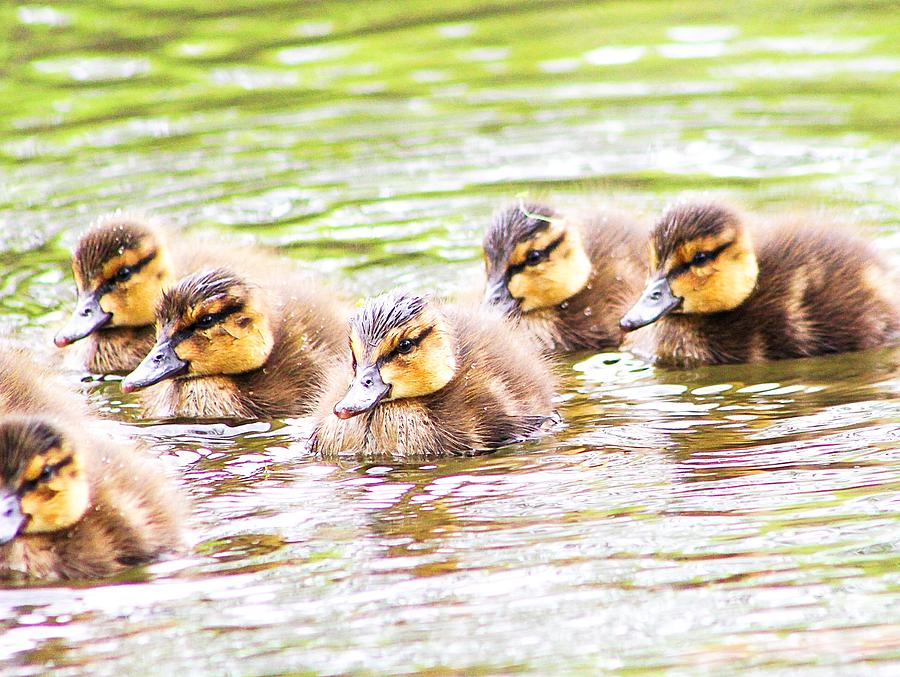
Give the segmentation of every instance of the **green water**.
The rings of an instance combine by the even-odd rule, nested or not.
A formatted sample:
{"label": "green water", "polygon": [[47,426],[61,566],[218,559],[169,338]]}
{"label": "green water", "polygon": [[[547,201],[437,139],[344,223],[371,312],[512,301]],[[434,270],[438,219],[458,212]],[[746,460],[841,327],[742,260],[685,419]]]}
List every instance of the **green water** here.
{"label": "green water", "polygon": [[[295,2],[114,0],[3,6],[0,54],[0,329],[48,356],[48,332],[72,306],[68,250],[92,217],[119,207],[140,208],[180,224],[272,244],[360,295],[398,285],[470,293],[480,273],[479,237],[493,209],[525,191],[561,206],[611,203],[649,218],[684,191],[701,192],[762,211],[800,210],[848,221],[898,259],[900,16],[894,2]],[[111,381],[85,386],[101,410],[128,423],[173,467],[196,502],[194,555],[102,584],[0,588],[0,673],[7,674],[326,674],[671,673],[896,674],[900,660],[900,403],[900,349],[765,365],[661,372],[623,355],[577,355],[567,363],[560,409],[568,423],[553,436],[480,457],[407,464],[325,464],[302,451],[307,420],[234,426],[136,424],[133,405]]]}

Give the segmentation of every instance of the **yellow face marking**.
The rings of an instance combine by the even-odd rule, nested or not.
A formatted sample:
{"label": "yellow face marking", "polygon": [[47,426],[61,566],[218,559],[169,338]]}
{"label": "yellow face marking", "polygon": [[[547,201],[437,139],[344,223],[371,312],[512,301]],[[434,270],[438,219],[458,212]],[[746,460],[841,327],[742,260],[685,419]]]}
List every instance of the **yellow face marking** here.
{"label": "yellow face marking", "polygon": [[112,258],[105,262],[101,270],[100,276],[93,281],[97,283],[101,283],[113,279],[118,271],[124,266],[134,266],[154,252],[155,248],[152,242],[145,238],[136,247],[125,250],[118,256]]}
{"label": "yellow face marking", "polygon": [[[678,312],[689,313],[712,313],[730,310],[737,307],[747,299],[755,287],[758,274],[758,266],[750,235],[745,231],[738,233],[731,232],[734,241],[711,260],[702,264],[690,265],[680,273],[673,274],[669,279],[670,286],[674,295],[684,299]],[[699,238],[685,244],[677,250],[671,261],[665,262],[667,273],[672,273],[678,266],[689,264],[697,253],[714,251],[730,240],[727,233],[713,238]]]}
{"label": "yellow face marking", "polygon": [[717,235],[697,238],[690,240],[678,247],[670,260],[669,270],[676,266],[690,263],[696,254],[703,252],[711,252],[715,251],[724,245],[736,239],[736,233],[732,230],[727,230]]}
{"label": "yellow face marking", "polygon": [[457,362],[453,347],[452,339],[446,332],[435,329],[430,333],[408,354],[397,354],[381,366],[380,373],[383,381],[392,386],[388,400],[425,396],[436,392],[448,384],[456,372]]}
{"label": "yellow face marking", "polygon": [[[511,295],[519,301],[520,310],[525,313],[535,310],[555,306],[572,297],[585,287],[590,277],[592,265],[584,249],[579,231],[574,227],[567,227],[565,221],[554,221],[549,227],[531,240],[518,244],[510,258],[511,266],[523,266],[512,275],[507,286]],[[545,250],[559,240],[540,262],[534,265],[524,265],[530,252],[534,250]]]}
{"label": "yellow face marking", "polygon": [[[62,447],[52,447],[31,460],[22,476],[23,484],[35,483],[34,487],[28,489],[22,494],[20,502],[21,509],[27,520],[23,533],[29,534],[54,532],[68,527],[79,521],[87,509],[90,501],[90,489],[79,455],[64,444]],[[48,479],[42,480],[41,476],[45,467],[60,466]]]}
{"label": "yellow face marking", "polygon": [[[245,298],[241,309],[228,315],[208,328],[195,327],[189,335],[175,345],[174,350],[179,358],[189,363],[188,374],[197,376],[233,374],[243,373],[264,366],[274,345],[274,339],[268,314],[259,304],[259,294],[254,291]],[[225,310],[236,302],[235,298],[221,298],[192,307],[173,327],[173,333],[192,325],[205,315],[214,315]]]}
{"label": "yellow face marking", "polygon": [[170,321],[174,320],[173,327],[177,329],[186,328],[192,325],[200,318],[206,315],[215,315],[225,310],[230,307],[243,302],[235,296],[227,296],[209,300],[187,308],[184,314],[177,318],[165,318]]}
{"label": "yellow face marking", "polygon": [[[144,238],[137,247],[131,248],[112,258],[104,264],[99,275],[90,280],[85,280],[76,260],[72,263],[78,293],[96,290],[109,283],[111,287],[98,299],[102,310],[112,315],[108,326],[144,326],[153,324],[155,306],[162,294],[163,289],[173,282],[173,267],[168,254],[163,247],[157,247],[152,238]],[[126,280],[116,280],[116,275],[124,266],[134,267],[155,252],[153,258],[136,271]]]}
{"label": "yellow face marking", "polygon": [[509,264],[514,266],[524,264],[527,256],[530,251],[534,249],[539,250],[544,249],[550,245],[565,232],[560,221],[550,225],[544,230],[536,234],[533,238],[524,241],[517,244],[509,258]]}
{"label": "yellow face marking", "polygon": [[[456,373],[457,361],[454,347],[455,343],[450,327],[442,315],[432,308],[427,308],[414,319],[399,327],[393,328],[372,352],[363,359],[360,342],[355,332],[351,332],[351,345],[360,365],[380,363],[379,372],[384,383],[392,387],[386,401],[423,396],[436,392],[449,383]],[[409,353],[401,353],[396,350],[402,340],[419,341]]]}
{"label": "yellow face marking", "polygon": [[[394,329],[390,330],[385,338],[376,348],[376,359],[382,359],[388,357],[397,347],[399,343],[405,339],[415,339],[433,327],[430,322],[424,321],[419,317],[402,326]],[[399,353],[397,357],[404,357]]]}

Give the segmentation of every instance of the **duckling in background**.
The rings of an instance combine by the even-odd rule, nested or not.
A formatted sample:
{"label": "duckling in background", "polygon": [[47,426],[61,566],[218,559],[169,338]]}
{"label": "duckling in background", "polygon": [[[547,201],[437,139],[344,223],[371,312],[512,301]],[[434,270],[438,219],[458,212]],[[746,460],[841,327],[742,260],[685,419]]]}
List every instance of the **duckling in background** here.
{"label": "duckling in background", "polygon": [[98,435],[87,435],[82,429],[40,416],[10,416],[0,419],[0,579],[17,578],[54,579],[94,578],[111,575],[137,564],[146,563],[180,549],[186,508],[157,465],[134,448],[122,449]]}
{"label": "duckling in background", "polygon": [[733,210],[717,204],[701,203],[675,206],[662,217],[651,235],[650,279],[639,301],[620,319],[623,330],[630,331],[624,346],[642,357],[673,366],[764,361],[860,350],[897,340],[900,335],[900,310],[898,288],[892,272],[872,244],[840,231],[815,224],[789,222],[752,230]]}
{"label": "duckling in background", "polygon": [[279,287],[262,288],[229,269],[221,268],[191,274],[164,292],[157,309],[157,341],[143,361],[122,381],[122,390],[129,393],[159,383],[144,394],[144,413],[151,418],[185,417],[196,418],[257,418],[302,415],[310,412],[313,399],[323,381],[324,369],[344,345],[346,316],[327,291],[310,285],[308,281],[285,282]]}
{"label": "duckling in background", "polygon": [[486,309],[467,310],[438,304],[425,297],[394,292],[371,299],[350,319],[350,360],[334,365],[318,406],[310,448],[325,455],[352,452],[367,455],[425,455],[490,449],[530,436],[555,415],[552,401],[556,380],[537,346],[510,326],[502,317]]}
{"label": "duckling in background", "polygon": [[638,296],[646,274],[646,265],[643,260],[644,235],[626,216],[606,214],[582,221],[562,217],[546,204],[530,203],[504,209],[495,214],[483,242],[487,276],[485,303],[494,305],[523,326],[540,341],[547,350],[557,352],[618,347],[623,336],[617,320]]}
{"label": "duckling in background", "polygon": [[61,348],[87,337],[82,349],[75,354],[78,367],[101,373],[130,370],[135,367],[154,344],[154,307],[162,292],[174,280],[174,265],[160,231],[148,221],[136,216],[117,213],[101,218],[82,235],[74,251],[72,265],[78,296],[75,309],[67,324],[55,335],[54,343]]}
{"label": "duckling in background", "polygon": [[90,416],[86,401],[71,390],[58,374],[47,369],[35,362],[31,355],[25,351],[0,342],[0,416],[12,414],[48,414],[56,416],[66,416],[73,421],[83,420]]}

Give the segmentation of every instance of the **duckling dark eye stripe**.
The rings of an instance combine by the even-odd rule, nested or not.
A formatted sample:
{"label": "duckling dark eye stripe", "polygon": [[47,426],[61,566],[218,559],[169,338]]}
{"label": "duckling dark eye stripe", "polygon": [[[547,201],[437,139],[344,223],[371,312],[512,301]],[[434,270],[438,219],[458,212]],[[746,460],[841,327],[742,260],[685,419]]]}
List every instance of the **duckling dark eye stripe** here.
{"label": "duckling dark eye stripe", "polygon": [[23,494],[34,489],[42,481],[40,477],[49,468],[52,474],[56,474],[63,468],[71,464],[74,460],[73,456],[69,455],[53,465],[47,465],[42,469],[42,473],[37,478],[23,482],[20,491]]}
{"label": "duckling dark eye stripe", "polygon": [[74,459],[73,455],[69,455],[50,467],[51,467],[52,473],[58,473],[62,469],[67,466],[73,463]]}
{"label": "duckling dark eye stripe", "polygon": [[[155,250],[131,266],[132,274],[138,272],[157,256],[157,251]],[[112,290],[116,283],[114,276],[115,276],[115,272],[112,278],[108,279],[103,284],[98,287],[97,294],[101,296]]]}
{"label": "duckling dark eye stripe", "polygon": [[[543,249],[539,250],[544,257],[556,249],[561,243],[564,238],[564,234],[562,234]],[[529,266],[524,262],[518,264],[510,265],[507,270],[507,279],[511,278]]]}
{"label": "duckling dark eye stripe", "polygon": [[[432,333],[434,327],[429,327],[424,330],[416,337],[408,340],[410,340],[414,347],[419,345],[426,337]],[[392,360],[400,354],[398,349],[396,346],[390,353],[379,361],[382,365],[383,364]]]}
{"label": "duckling dark eye stripe", "polygon": [[[667,275],[667,277],[677,277],[679,276],[691,268],[693,264],[690,261],[674,267]],[[723,251],[732,245],[735,241],[730,241],[723,244],[707,253],[709,254],[709,261],[715,260]]]}
{"label": "duckling dark eye stripe", "polygon": [[[194,323],[186,327],[175,332],[169,342],[174,346],[186,339],[193,334],[199,329],[198,322]],[[216,325],[229,316],[239,312],[244,308],[244,304],[235,304],[224,309],[218,313],[210,314],[214,317],[212,326]]]}

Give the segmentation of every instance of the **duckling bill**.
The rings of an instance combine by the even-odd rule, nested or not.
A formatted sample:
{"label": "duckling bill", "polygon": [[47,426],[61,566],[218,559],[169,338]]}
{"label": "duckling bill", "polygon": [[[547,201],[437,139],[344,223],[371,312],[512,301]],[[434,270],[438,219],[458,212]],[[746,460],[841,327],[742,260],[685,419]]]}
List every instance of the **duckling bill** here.
{"label": "duckling bill", "polygon": [[492,311],[445,306],[420,295],[392,293],[369,300],[351,319],[349,360],[333,365],[318,405],[311,449],[327,455],[349,452],[365,455],[429,455],[491,449],[530,436],[555,415],[552,403],[555,379],[537,346],[527,337],[517,333],[502,317]]}
{"label": "duckling bill", "polygon": [[900,339],[900,310],[896,278],[871,244],[831,227],[800,222],[774,224],[753,230],[737,213],[722,205],[689,203],[672,208],[657,224],[651,236],[650,278],[638,301],[621,317],[621,329],[630,332],[624,346],[639,355],[666,365],[681,366],[773,360],[861,350]]}
{"label": "duckling bill", "polygon": [[545,203],[528,203],[503,209],[495,214],[483,240],[486,269],[485,304],[495,306],[520,326],[538,339],[547,350],[557,352],[618,347],[624,335],[616,321],[638,294],[646,272],[643,256],[643,237],[635,223],[625,216],[610,212],[583,219],[562,216]]}

